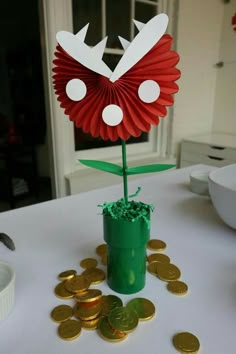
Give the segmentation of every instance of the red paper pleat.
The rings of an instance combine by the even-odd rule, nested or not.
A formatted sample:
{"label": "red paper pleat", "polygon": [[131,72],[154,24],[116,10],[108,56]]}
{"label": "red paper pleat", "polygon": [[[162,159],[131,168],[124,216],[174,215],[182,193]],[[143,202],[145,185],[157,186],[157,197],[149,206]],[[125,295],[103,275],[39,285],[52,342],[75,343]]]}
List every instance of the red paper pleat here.
{"label": "red paper pleat", "polygon": [[[82,128],[84,132],[89,133],[95,137],[99,136],[104,140],[110,139],[111,141],[115,141],[119,138],[126,141],[130,136],[138,137],[143,132],[148,132],[152,125],[157,125],[159,122],[159,117],[163,117],[167,114],[166,106],[170,106],[175,102],[172,95],[178,91],[178,86],[175,82],[180,76],[180,71],[174,67],[179,62],[179,57],[177,53],[171,50],[172,38],[170,35],[164,35],[154,47],[135,65],[119,79],[115,83],[110,82],[108,78],[102,76],[85,67],[72,58],[57,44],[55,55],[53,73],[53,81],[54,89],[61,106],[72,121],[74,121],[76,126]],[[142,102],[138,95],[138,91],[140,84],[147,80],[153,80],[157,82],[160,87],[160,95],[156,101],[151,103]],[[69,81],[75,78],[79,78],[84,82],[87,88],[87,94],[82,100],[77,102],[70,100],[66,93],[66,86]],[[122,109],[123,115],[123,120],[118,126],[109,126],[103,121],[102,116],[103,109],[110,104],[118,105]]]}

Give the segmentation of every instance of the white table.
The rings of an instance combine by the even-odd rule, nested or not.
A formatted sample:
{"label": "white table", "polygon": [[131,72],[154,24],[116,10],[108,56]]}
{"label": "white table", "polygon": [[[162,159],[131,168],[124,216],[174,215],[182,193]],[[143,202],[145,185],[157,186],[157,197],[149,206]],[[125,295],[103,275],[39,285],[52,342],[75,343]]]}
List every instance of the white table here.
{"label": "white table", "polygon": [[[179,170],[166,172],[143,178],[129,183],[130,194],[136,191],[137,186],[141,186],[142,190],[138,199],[156,206],[152,219],[151,237],[165,240],[168,246],[165,252],[182,271],[182,278],[189,286],[189,294],[183,298],[173,295],[166,290],[166,284],[148,273],[145,289],[135,295],[120,295],[125,304],[131,297],[147,297],[156,304],[157,314],[153,320],[141,323],[137,329],[124,341],[119,343],[110,343],[101,339],[96,332],[83,331],[78,339],[72,342],[63,341],[57,335],[57,325],[50,318],[51,308],[66,302],[55,297],[53,290],[58,281],[56,276],[63,270],[76,268],[80,273],[79,261],[83,258],[96,255],[94,250],[98,244],[103,243],[102,234],[102,218],[99,214],[100,210],[97,205],[106,201],[115,200],[122,196],[122,185],[115,186],[7,212],[0,214],[0,230],[10,235],[15,241],[17,251],[11,252],[0,243],[0,259],[9,262],[16,271],[16,303],[13,311],[4,321],[0,322],[0,354],[29,354],[98,353],[130,353],[141,354],[145,353],[166,354],[176,353],[171,340],[172,336],[179,331],[190,331],[198,337],[201,343],[201,353],[212,354],[235,354],[236,314],[236,232],[224,225],[218,217],[209,199],[193,194],[189,189],[189,173],[194,169],[208,168],[200,165]],[[113,293],[105,283],[97,286],[106,294]]]}

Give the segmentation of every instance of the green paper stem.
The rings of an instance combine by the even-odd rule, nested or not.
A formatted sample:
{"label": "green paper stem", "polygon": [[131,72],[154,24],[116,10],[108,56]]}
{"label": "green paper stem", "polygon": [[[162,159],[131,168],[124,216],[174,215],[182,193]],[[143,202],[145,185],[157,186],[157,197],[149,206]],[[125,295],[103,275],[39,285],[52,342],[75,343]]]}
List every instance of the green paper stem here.
{"label": "green paper stem", "polygon": [[121,166],[108,162],[97,160],[79,160],[83,165],[94,168],[99,170],[108,172],[116,175],[123,176],[123,170]]}
{"label": "green paper stem", "polygon": [[126,205],[128,202],[128,190],[127,173],[127,166],[126,149],[126,145],[125,141],[122,140],[122,155],[123,173],[123,181],[124,195],[124,199]]}
{"label": "green paper stem", "polygon": [[126,172],[128,176],[129,175],[142,174],[154,172],[159,172],[167,170],[176,166],[172,164],[152,164],[150,165],[137,166],[135,167],[127,168]]}

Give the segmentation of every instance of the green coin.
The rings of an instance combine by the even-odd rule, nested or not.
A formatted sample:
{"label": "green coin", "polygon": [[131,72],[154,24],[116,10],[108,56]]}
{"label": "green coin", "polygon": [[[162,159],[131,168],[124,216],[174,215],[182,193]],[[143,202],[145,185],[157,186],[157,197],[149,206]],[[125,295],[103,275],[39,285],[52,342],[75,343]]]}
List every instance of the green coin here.
{"label": "green coin", "polygon": [[154,316],[155,312],[155,307],[153,303],[149,300],[144,298],[135,298],[131,300],[128,303],[126,307],[131,310],[135,311],[140,321],[141,320],[148,320],[152,318]]}
{"label": "green coin", "polygon": [[138,317],[135,311],[132,310],[126,307],[118,307],[114,309],[113,309],[108,316],[108,321],[112,328],[117,329],[115,330],[127,333],[128,333],[132,331],[137,327],[138,323]]}
{"label": "green coin", "polygon": [[107,341],[112,342],[117,342],[123,340],[127,337],[127,333],[115,330],[116,329],[112,328],[108,321],[108,317],[104,317],[100,319],[98,326],[98,331],[101,337]]}
{"label": "green coin", "polygon": [[123,305],[122,300],[118,297],[114,295],[106,295],[108,296],[103,295],[102,298],[102,315],[104,316],[108,316],[111,311],[112,310],[117,307],[122,307]]}

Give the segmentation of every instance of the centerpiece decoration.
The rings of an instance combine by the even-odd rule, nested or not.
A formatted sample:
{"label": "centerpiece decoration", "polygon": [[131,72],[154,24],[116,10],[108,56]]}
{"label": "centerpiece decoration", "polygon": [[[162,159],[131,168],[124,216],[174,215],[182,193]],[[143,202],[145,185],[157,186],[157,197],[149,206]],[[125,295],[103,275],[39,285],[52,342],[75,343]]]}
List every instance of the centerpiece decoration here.
{"label": "centerpiece decoration", "polygon": [[153,18],[146,24],[134,20],[139,32],[131,43],[120,36],[119,38],[124,49],[124,54],[113,72],[102,59],[106,43],[106,38],[92,48],[84,43],[88,25],[83,28],[75,35],[69,32],[63,31],[58,32],[53,72],[54,88],[61,106],[72,121],[86,133],[90,133],[94,137],[100,137],[104,140],[110,139],[112,141],[121,140],[122,154],[122,166],[104,161],[92,160],[80,160],[81,164],[100,170],[121,176],[123,180],[124,196],[117,201],[106,202],[102,205],[103,213],[103,225],[104,239],[108,245],[107,264],[107,281],[111,289],[120,293],[129,294],[140,291],[145,286],[146,260],[146,245],[150,237],[150,214],[153,210],[153,206],[130,200],[138,194],[139,190],[133,195],[128,196],[128,183],[127,179],[129,175],[163,171],[175,166],[169,164],[156,164],[132,167],[128,167],[126,152],[126,141],[131,137],[138,137],[144,132],[149,132],[151,125],[158,125],[161,117],[165,117],[167,113],[166,107],[174,104],[173,94],[179,90],[175,82],[180,76],[180,71],[175,67],[179,60],[179,55],[171,49],[173,39],[169,34],[165,34],[168,23],[168,15],[160,14]]}

